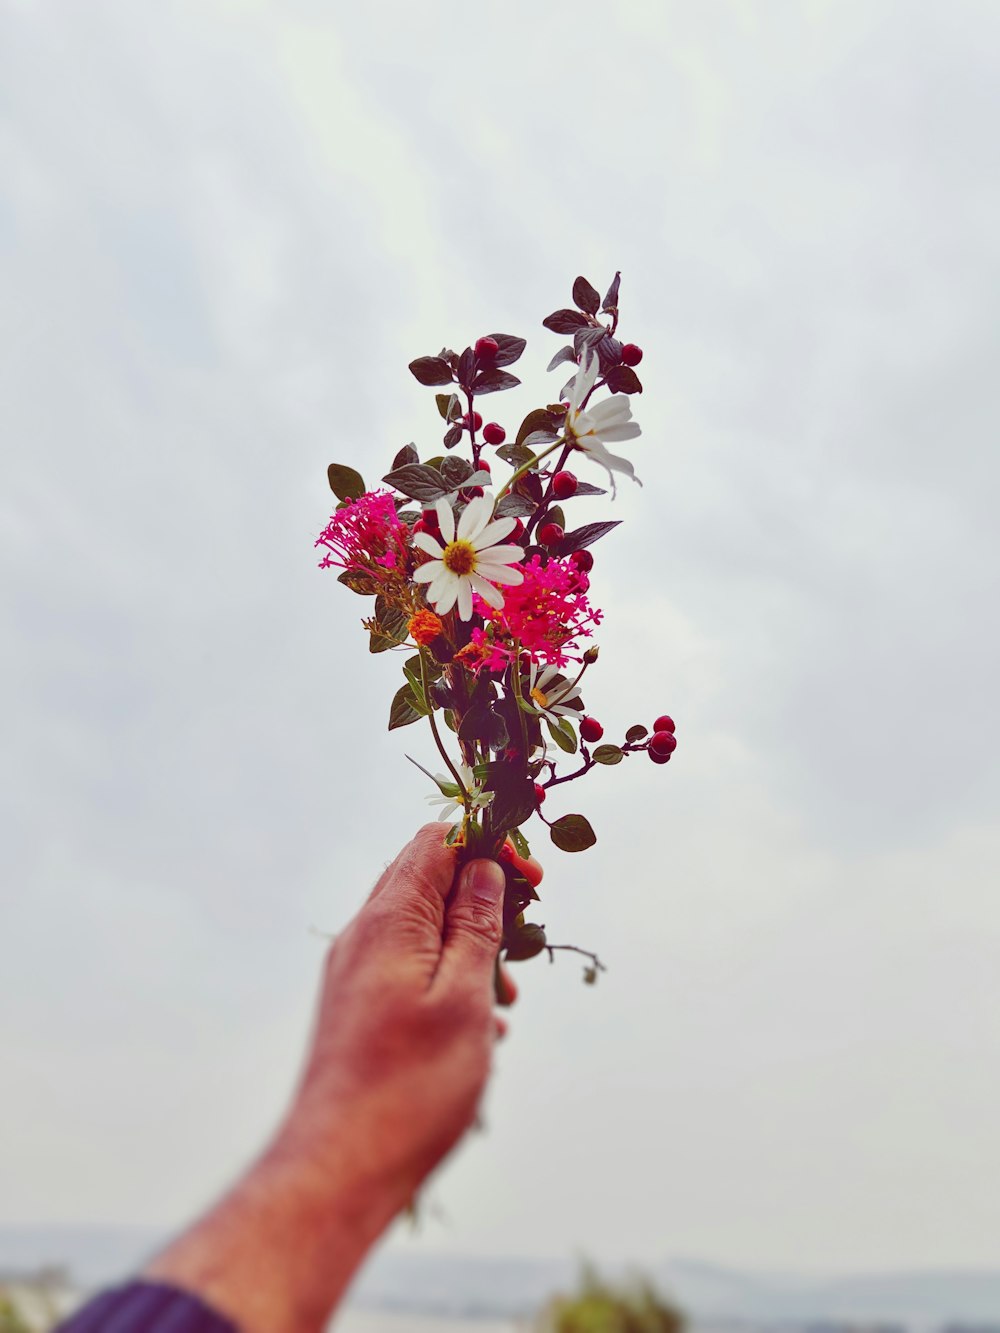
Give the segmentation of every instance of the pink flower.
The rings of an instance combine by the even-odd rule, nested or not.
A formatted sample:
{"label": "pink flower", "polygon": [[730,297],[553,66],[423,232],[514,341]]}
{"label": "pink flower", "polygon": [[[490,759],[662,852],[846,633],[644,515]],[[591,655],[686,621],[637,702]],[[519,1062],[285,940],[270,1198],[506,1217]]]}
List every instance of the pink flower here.
{"label": "pink flower", "polygon": [[397,575],[405,576],[408,552],[409,529],[399,520],[392,497],[385,490],[365,493],[332,515],[329,523],[316,541],[316,545],[328,548],[320,563],[321,568],[334,566],[366,572],[378,581]]}
{"label": "pink flower", "polygon": [[504,589],[504,605],[496,610],[477,598],[476,610],[487,622],[487,630],[472,630],[472,641],[481,652],[481,667],[494,671],[501,671],[513,657],[513,641],[517,640],[532,662],[564,667],[579,647],[578,639],[591,637],[593,630],[602,621],[603,611],[591,607],[587,595],[590,580],[568,560],[550,559],[545,566],[537,555],[522,566],[525,578],[519,586]]}

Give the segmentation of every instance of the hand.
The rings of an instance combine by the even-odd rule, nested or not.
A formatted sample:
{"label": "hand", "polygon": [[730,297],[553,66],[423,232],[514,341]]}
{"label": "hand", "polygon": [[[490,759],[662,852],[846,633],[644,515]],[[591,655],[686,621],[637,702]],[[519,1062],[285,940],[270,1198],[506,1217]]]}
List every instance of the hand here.
{"label": "hand", "polygon": [[[504,872],[494,861],[472,861],[455,877],[455,852],[445,846],[441,824],[424,826],[382,875],[365,906],[329,950],[314,1037],[301,1086],[271,1147],[226,1197],[149,1266],[145,1276],[194,1291],[236,1322],[243,1333],[318,1330],[324,1326],[369,1247],[473,1122],[489,1070],[493,1043],[504,1025],[492,1012],[495,961],[501,937]],[[503,986],[509,1001],[517,994],[506,975]]]}
{"label": "hand", "polygon": [[[365,907],[333,944],[328,956],[315,1035],[303,1082],[283,1135],[316,1166],[338,1162],[344,1142],[349,1142],[353,1168],[379,1193],[392,1216],[411,1202],[421,1183],[473,1122],[489,1069],[494,1038],[505,1026],[492,1012],[494,966],[501,938],[504,871],[494,862],[482,859],[465,866],[449,898],[455,873],[455,851],[445,846],[441,824],[424,826],[380,878]],[[505,987],[513,1000],[513,984],[504,973]]]}

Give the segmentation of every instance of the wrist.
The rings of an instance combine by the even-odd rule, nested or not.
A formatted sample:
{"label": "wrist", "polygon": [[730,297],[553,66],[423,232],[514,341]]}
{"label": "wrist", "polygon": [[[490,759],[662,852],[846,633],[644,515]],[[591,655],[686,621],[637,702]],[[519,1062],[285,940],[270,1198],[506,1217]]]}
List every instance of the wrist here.
{"label": "wrist", "polygon": [[332,1163],[328,1148],[322,1157],[311,1157],[307,1143],[290,1124],[249,1172],[214,1208],[149,1265],[145,1275],[192,1291],[239,1326],[243,1333],[315,1333],[324,1328],[369,1250],[396,1213],[385,1191],[369,1185],[347,1162]]}

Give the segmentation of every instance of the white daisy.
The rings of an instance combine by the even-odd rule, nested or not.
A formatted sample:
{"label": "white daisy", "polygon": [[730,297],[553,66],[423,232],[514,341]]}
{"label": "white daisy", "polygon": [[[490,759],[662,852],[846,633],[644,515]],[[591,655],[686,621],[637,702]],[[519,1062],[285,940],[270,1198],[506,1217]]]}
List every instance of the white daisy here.
{"label": "white daisy", "polygon": [[554,665],[549,665],[539,672],[537,665],[532,663],[529,668],[529,699],[541,715],[556,724],[561,716],[579,717],[581,709],[570,705],[581,698],[581,691],[578,686],[567,681]]}
{"label": "white daisy", "polygon": [[631,419],[631,410],[628,394],[615,394],[582,410],[581,406],[596,381],[599,368],[598,356],[585,352],[578,372],[569,385],[570,394],[565,423],[566,433],[579,449],[591,457],[608,471],[613,495],[615,491],[614,471],[622,472],[641,485],[630,461],[609,452],[605,443],[624,441],[638,437],[641,433],[639,425]]}
{"label": "white daisy", "polygon": [[[463,808],[460,790],[449,775],[435,774],[434,779],[439,789],[439,794],[427,796],[426,801],[431,805],[440,805],[442,808],[438,815],[438,820],[444,820]],[[471,768],[465,765],[459,765],[458,770],[469,796],[471,809],[486,807],[492,800],[495,793],[482,791],[481,785],[476,782]]]}
{"label": "white daisy", "polygon": [[467,622],[472,616],[474,591],[493,608],[503,607],[503,596],[495,584],[518,585],[523,581],[523,573],[512,566],[525,556],[520,545],[496,545],[515,529],[516,519],[508,517],[493,520],[494,497],[487,493],[470,501],[463,510],[456,529],[454,512],[446,500],[438,500],[436,506],[441,532],[441,542],[427,532],[419,533],[413,539],[415,545],[435,558],[420,566],[413,575],[415,582],[427,584],[426,597],[440,615],[447,614],[457,602],[460,619]]}

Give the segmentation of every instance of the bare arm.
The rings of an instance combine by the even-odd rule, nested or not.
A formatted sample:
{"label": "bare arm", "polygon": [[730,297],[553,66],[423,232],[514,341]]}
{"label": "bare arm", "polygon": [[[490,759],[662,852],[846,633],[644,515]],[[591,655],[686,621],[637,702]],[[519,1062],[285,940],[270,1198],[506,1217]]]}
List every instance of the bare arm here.
{"label": "bare arm", "polygon": [[464,867],[455,884],[454,852],[444,846],[441,824],[423,827],[382,876],[365,906],[329,950],[314,1036],[301,1085],[274,1140],[244,1177],[204,1216],[151,1263],[144,1276],[193,1291],[248,1333],[311,1333],[324,1327],[372,1243],[414,1196],[420,1185],[471,1125],[489,1072],[493,1042],[503,1023],[492,1014],[493,968],[500,940],[504,875],[498,864],[481,860]]}

